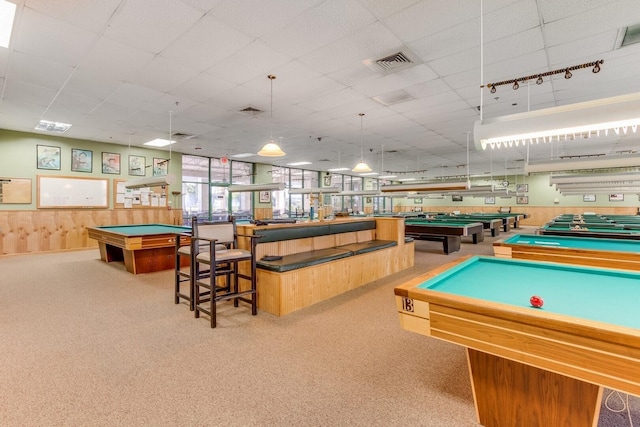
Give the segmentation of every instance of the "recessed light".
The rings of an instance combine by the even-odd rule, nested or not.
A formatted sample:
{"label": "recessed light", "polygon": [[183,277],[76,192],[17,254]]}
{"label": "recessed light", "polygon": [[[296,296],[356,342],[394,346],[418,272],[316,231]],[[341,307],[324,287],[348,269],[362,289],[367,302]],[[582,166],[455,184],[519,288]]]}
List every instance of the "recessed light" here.
{"label": "recessed light", "polygon": [[328,169],[326,170],[330,172],[347,171],[351,169],[347,167],[341,167],[339,168],[334,168]]}
{"label": "recessed light", "polygon": [[64,123],[44,120],[40,120],[38,124],[34,129],[36,130],[52,132],[61,133],[65,132],[73,125]]}
{"label": "recessed light", "polygon": [[10,39],[15,16],[16,5],[4,0],[0,0],[0,46],[5,48],[9,48]]}
{"label": "recessed light", "polygon": [[245,158],[257,155],[254,153],[238,153],[240,154],[235,154],[230,156],[230,157],[237,158]]}
{"label": "recessed light", "polygon": [[307,165],[312,164],[312,162],[306,161],[301,161],[297,162],[288,163],[285,165],[292,166],[296,166]]}
{"label": "recessed light", "polygon": [[377,175],[380,173],[374,172],[369,172],[367,173],[361,173],[360,176],[370,176]]}
{"label": "recessed light", "polygon": [[170,141],[165,139],[155,139],[144,143],[143,145],[150,146],[158,147],[162,147],[167,146],[171,144],[175,144],[177,142],[174,140]]}

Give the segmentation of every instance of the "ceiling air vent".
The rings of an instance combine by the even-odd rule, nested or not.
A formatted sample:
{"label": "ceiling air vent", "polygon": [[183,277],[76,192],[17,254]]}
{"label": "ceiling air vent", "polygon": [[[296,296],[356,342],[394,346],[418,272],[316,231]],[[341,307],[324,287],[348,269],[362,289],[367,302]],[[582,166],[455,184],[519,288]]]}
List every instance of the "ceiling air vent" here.
{"label": "ceiling air vent", "polygon": [[403,90],[398,90],[390,92],[384,94],[372,97],[372,99],[386,106],[397,104],[403,102],[409,101],[414,99],[410,94]]}
{"label": "ceiling air vent", "polygon": [[372,58],[364,60],[363,64],[380,74],[385,75],[393,73],[412,67],[421,63],[420,59],[406,47],[404,48],[392,51],[379,58]]}
{"label": "ceiling air vent", "polygon": [[196,138],[196,135],[192,134],[189,134],[180,132],[175,132],[177,133],[173,133],[173,137],[177,139],[183,140],[187,140],[191,139]]}
{"label": "ceiling air vent", "polygon": [[253,116],[256,116],[264,112],[264,111],[250,106],[243,109],[239,110],[241,113]]}

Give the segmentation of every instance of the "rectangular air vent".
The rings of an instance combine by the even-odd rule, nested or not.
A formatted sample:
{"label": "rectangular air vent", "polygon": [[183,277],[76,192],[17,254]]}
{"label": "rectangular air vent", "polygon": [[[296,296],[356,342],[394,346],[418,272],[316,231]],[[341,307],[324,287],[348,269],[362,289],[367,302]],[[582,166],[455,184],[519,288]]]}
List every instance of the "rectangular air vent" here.
{"label": "rectangular air vent", "polygon": [[363,61],[363,64],[380,74],[385,75],[397,72],[417,65],[422,63],[418,56],[405,47],[391,51],[378,58],[370,58]]}
{"label": "rectangular air vent", "polygon": [[397,90],[395,91],[389,92],[385,94],[374,96],[372,99],[386,106],[392,105],[412,100],[414,99],[410,94],[403,90]]}

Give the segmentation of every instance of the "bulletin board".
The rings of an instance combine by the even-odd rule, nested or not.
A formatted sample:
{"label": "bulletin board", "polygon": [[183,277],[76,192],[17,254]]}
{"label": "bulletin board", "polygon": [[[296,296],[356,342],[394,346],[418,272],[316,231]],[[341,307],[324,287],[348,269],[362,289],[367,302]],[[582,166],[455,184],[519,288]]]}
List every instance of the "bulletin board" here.
{"label": "bulletin board", "polygon": [[137,209],[151,209],[166,208],[170,205],[169,200],[169,185],[165,185],[136,189],[128,189],[124,187],[125,180],[114,180],[114,208]]}
{"label": "bulletin board", "polygon": [[32,179],[28,178],[20,178],[0,177],[0,204],[32,204]]}
{"label": "bulletin board", "polygon": [[108,196],[109,180],[100,178],[89,178],[37,175],[37,208],[108,208]]}

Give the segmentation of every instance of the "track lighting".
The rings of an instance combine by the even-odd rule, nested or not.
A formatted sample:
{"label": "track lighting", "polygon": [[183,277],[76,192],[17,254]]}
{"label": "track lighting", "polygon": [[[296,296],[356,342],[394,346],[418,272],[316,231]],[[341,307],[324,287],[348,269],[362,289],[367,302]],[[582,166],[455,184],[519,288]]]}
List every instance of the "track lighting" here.
{"label": "track lighting", "polygon": [[598,62],[595,63],[597,64],[595,64],[593,69],[592,70],[593,73],[597,73],[600,72],[600,66]]}
{"label": "track lighting", "polygon": [[601,68],[600,66],[604,63],[603,59],[591,62],[564,68],[546,72],[502,81],[488,84],[481,86],[489,88],[491,93],[496,93],[496,87],[503,85],[512,84],[515,91],[519,88],[519,82],[526,82],[530,80],[535,80],[536,84],[540,85],[544,82],[543,77],[549,77],[555,75],[564,74],[565,79],[570,79],[572,75],[571,71],[592,67],[592,73],[598,73]]}

